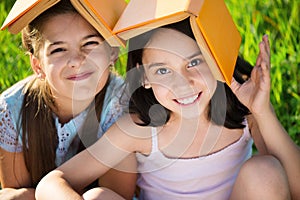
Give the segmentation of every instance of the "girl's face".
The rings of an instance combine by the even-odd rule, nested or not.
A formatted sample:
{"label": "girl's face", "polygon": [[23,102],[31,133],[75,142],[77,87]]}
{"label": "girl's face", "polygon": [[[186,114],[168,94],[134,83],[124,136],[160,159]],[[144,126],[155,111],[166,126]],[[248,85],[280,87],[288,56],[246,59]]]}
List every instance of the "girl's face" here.
{"label": "girl's face", "polygon": [[108,66],[114,62],[114,52],[111,47],[107,44],[95,29],[83,18],[77,14],[63,14],[50,18],[43,26],[42,32],[44,40],[43,46],[39,52],[39,57],[38,64],[39,68],[35,70],[38,73],[42,73],[43,77],[49,84],[55,98],[74,100],[82,100],[94,98],[95,94],[99,92],[104,87],[109,75],[109,70]]}
{"label": "girl's face", "polygon": [[142,60],[145,70],[145,82],[150,84],[157,99],[161,105],[172,111],[173,114],[189,118],[198,117],[207,107],[211,98],[215,91],[217,84],[217,82],[204,59],[196,42],[191,38],[175,30],[162,28],[157,30],[145,47]]}

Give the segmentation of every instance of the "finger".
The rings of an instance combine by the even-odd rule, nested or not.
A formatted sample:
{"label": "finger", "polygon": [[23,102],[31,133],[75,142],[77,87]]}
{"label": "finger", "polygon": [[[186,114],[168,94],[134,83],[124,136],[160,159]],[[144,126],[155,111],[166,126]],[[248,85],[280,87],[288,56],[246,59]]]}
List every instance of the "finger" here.
{"label": "finger", "polygon": [[254,82],[258,81],[257,80],[258,75],[259,71],[259,68],[261,67],[257,66],[254,66],[251,73],[251,76],[249,80],[253,81]]}
{"label": "finger", "polygon": [[261,50],[260,50],[258,55],[257,58],[255,66],[259,66],[261,64],[262,60]]}
{"label": "finger", "polygon": [[263,40],[266,45],[265,48],[266,46],[266,51],[269,56],[270,56],[270,45],[267,33],[266,35],[263,36]]}
{"label": "finger", "polygon": [[236,94],[236,91],[240,88],[241,84],[237,81],[236,80],[235,78],[232,78],[230,87],[234,94],[235,92]]}
{"label": "finger", "polygon": [[263,48],[264,44],[264,43],[265,42],[261,41],[258,46],[259,46],[259,51],[256,62],[255,66],[260,66],[262,61],[263,61],[263,53],[261,53],[265,50],[263,50],[264,46]]}
{"label": "finger", "polygon": [[267,63],[266,62],[262,62],[261,65],[261,76],[263,77],[261,77],[265,83],[269,85],[270,83],[270,69]]}
{"label": "finger", "polygon": [[268,38],[268,35],[264,35],[262,39],[262,40],[264,44],[264,51],[262,51],[266,53],[263,53],[263,58],[266,62],[268,67],[270,67],[270,59],[271,61],[270,56],[270,46]]}
{"label": "finger", "polygon": [[266,43],[264,42],[266,41],[262,41],[259,46],[261,55],[261,61],[260,66],[263,62],[265,66],[265,67],[270,68],[270,57],[267,51],[268,51],[268,48]]}

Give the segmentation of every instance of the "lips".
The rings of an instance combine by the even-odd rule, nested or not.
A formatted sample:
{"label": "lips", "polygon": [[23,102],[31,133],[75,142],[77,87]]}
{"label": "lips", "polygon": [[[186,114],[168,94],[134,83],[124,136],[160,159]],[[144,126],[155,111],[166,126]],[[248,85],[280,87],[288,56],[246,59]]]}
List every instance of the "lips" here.
{"label": "lips", "polygon": [[75,74],[67,77],[68,80],[76,81],[83,80],[89,77],[90,77],[90,75],[94,72],[85,72],[83,73]]}
{"label": "lips", "polygon": [[200,97],[202,92],[199,92],[201,93],[185,98],[175,99],[176,102],[182,105],[187,105],[192,104]]}

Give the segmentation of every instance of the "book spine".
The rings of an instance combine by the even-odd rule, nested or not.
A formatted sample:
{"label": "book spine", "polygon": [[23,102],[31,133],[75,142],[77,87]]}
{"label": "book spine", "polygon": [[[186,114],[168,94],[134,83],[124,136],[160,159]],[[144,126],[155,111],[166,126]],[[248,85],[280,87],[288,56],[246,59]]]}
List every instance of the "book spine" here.
{"label": "book spine", "polygon": [[204,2],[204,0],[188,0],[186,6],[186,12],[187,12],[195,16],[198,16]]}

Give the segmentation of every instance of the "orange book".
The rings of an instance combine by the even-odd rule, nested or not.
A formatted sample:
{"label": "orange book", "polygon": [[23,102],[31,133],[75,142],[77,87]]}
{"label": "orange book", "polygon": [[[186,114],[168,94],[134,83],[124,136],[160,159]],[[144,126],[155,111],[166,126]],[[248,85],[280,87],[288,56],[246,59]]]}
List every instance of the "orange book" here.
{"label": "orange book", "polygon": [[113,32],[114,27],[119,18],[126,7],[127,3],[123,0],[70,0],[73,5],[84,18],[95,27],[95,29],[99,31],[106,41],[112,46],[121,46],[119,45],[125,46],[125,41],[116,36]]}
{"label": "orange book", "polygon": [[[96,30],[100,32],[102,36],[106,39],[111,46],[116,46],[125,45],[125,42],[114,34],[112,31],[114,26],[127,4],[124,0],[70,0],[73,5],[78,11]],[[60,1],[61,0],[17,0],[8,15],[1,28],[3,30],[7,28],[11,33],[16,34],[18,33],[33,20],[40,14]]]}
{"label": "orange book", "polygon": [[11,33],[16,34],[18,33],[37,16],[41,14],[42,12],[51,7],[60,1],[61,0],[16,0],[16,1],[5,20],[1,28],[1,30],[3,30],[7,28]]}
{"label": "orange book", "polygon": [[130,0],[130,1],[115,26],[113,32],[123,39],[127,40],[135,36],[155,28],[189,18],[191,26],[198,44],[212,72],[217,80],[230,84],[233,74],[236,60],[238,55],[241,41],[241,37],[225,4],[224,0],[147,0],[147,3],[141,0]]}

